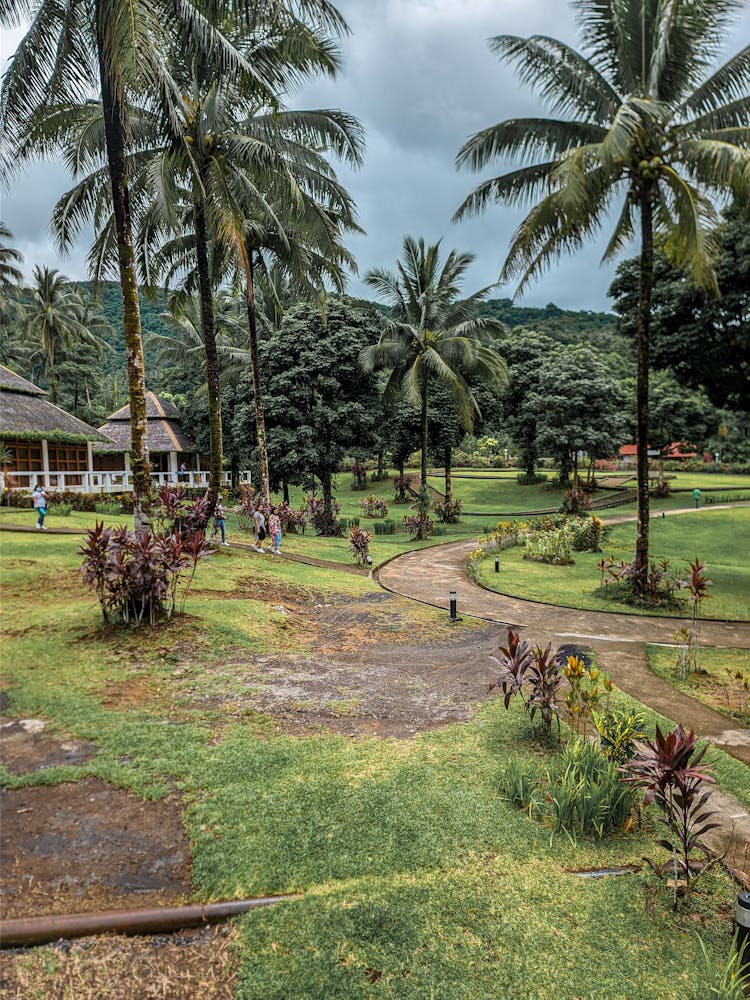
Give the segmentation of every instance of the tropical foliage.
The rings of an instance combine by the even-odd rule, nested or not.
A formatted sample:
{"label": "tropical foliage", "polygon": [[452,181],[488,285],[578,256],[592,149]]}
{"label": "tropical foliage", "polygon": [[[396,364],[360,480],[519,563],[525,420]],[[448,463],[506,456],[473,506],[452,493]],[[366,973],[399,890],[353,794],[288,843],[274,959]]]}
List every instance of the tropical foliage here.
{"label": "tropical foliage", "polygon": [[741,5],[740,0],[680,0],[667,4],[657,0],[578,2],[576,12],[586,55],[551,37],[497,36],[489,42],[493,51],[516,66],[520,80],[535,87],[557,118],[514,118],[482,130],[470,138],[458,153],[457,164],[478,170],[503,157],[523,161],[519,168],[482,182],[457,209],[456,219],[484,211],[493,201],[534,205],[515,231],[500,279],[519,278],[519,292],[564,252],[578,249],[605,223],[618,202],[621,208],[604,257],[612,260],[634,236],[640,240],[637,346],[636,441],[637,445],[638,503],[634,586],[639,586],[648,563],[648,415],[649,337],[652,302],[654,240],[657,233],[672,264],[688,268],[700,287],[715,294],[718,288],[709,233],[718,220],[711,199],[729,192],[745,198],[750,191],[750,45],[714,71],[711,66],[721,47],[724,28]]}

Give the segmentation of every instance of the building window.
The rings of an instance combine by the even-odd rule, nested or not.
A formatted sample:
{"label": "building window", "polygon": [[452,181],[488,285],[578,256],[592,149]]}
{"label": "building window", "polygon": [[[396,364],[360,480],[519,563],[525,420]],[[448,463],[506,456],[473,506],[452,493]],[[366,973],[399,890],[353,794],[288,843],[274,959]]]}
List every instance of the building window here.
{"label": "building window", "polygon": [[86,471],[88,464],[87,450],[85,446],[63,445],[48,445],[50,471],[57,472],[73,472]]}
{"label": "building window", "polygon": [[41,442],[26,442],[4,441],[4,445],[13,458],[6,464],[9,471],[24,472],[39,472],[43,470]]}

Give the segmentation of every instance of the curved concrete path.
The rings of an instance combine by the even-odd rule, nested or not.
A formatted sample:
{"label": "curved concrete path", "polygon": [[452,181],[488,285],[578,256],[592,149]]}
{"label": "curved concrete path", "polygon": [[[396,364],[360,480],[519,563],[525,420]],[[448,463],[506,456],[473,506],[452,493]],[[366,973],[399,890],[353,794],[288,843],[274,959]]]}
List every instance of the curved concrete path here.
{"label": "curved concrete path", "polygon": [[[732,721],[692,698],[682,694],[652,673],[648,666],[645,648],[646,643],[674,645],[673,634],[683,621],[562,608],[511,597],[486,590],[473,583],[467,576],[466,565],[469,554],[476,548],[476,541],[468,540],[409,552],[382,566],[376,575],[382,587],[394,593],[441,608],[449,609],[449,590],[457,591],[458,613],[483,618],[503,626],[526,629],[533,641],[545,644],[579,643],[594,648],[599,664],[619,687],[667,717],[693,729],[750,766],[750,730],[732,726]],[[750,649],[750,623],[704,622],[701,626],[701,640],[704,645]]]}
{"label": "curved concrete path", "polygon": [[[456,590],[458,613],[494,621],[501,626],[528,629],[530,639],[541,644],[575,642],[593,648],[598,662],[618,687],[666,717],[699,734],[745,764],[750,765],[750,729],[731,728],[731,720],[676,689],[650,671],[646,653],[646,643],[673,644],[672,634],[682,621],[561,608],[490,592],[472,582],[466,574],[466,562],[477,541],[470,540],[409,552],[392,560],[374,574],[382,586],[393,593],[441,608],[449,609],[449,590]],[[717,789],[712,796],[711,807],[717,810],[714,820],[720,825],[704,836],[706,845],[746,882],[750,868],[750,814],[735,798]],[[750,623],[702,622],[701,639],[705,645],[750,649]]]}

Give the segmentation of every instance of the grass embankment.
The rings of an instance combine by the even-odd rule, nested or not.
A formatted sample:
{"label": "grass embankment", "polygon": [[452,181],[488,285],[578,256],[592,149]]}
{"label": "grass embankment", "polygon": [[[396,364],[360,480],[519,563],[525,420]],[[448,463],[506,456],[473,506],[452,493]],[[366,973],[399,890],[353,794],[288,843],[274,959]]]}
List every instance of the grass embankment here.
{"label": "grass embankment", "polygon": [[[711,597],[702,603],[702,618],[722,620],[750,620],[750,565],[746,555],[750,548],[750,507],[730,510],[705,511],[652,521],[650,535],[650,554],[653,561],[668,559],[672,571],[682,569],[696,556],[708,564],[707,575],[712,582]],[[480,568],[480,581],[488,587],[510,595],[562,606],[633,614],[636,609],[624,602],[604,600],[593,593],[600,585],[600,573],[597,566],[602,557],[612,555],[627,562],[632,559],[633,525],[626,523],[610,527],[602,544],[602,553],[574,553],[575,565],[556,566],[524,560],[524,548],[519,546],[504,551],[501,555],[501,573],[496,575],[492,558],[484,560]],[[690,612],[687,604],[682,614],[653,609],[652,614],[682,617]]]}
{"label": "grass embankment", "polygon": [[[13,717],[44,717],[53,729],[97,743],[99,755],[81,767],[57,767],[17,777],[5,774],[6,785],[56,783],[93,774],[152,799],[162,797],[173,781],[186,802],[185,823],[192,845],[196,899],[301,891],[303,899],[240,918],[238,998],[386,997],[495,997],[669,1000],[706,996],[705,974],[694,932],[700,931],[714,956],[725,954],[734,886],[718,868],[701,880],[684,916],[672,913],[669,896],[648,869],[619,879],[580,879],[569,870],[641,863],[642,855],[659,856],[652,828],[598,842],[557,836],[509,806],[500,795],[502,769],[512,755],[538,768],[545,763],[521,713],[504,711],[498,699],[485,705],[474,723],[447,727],[407,741],[354,740],[326,734],[298,738],[278,733],[274,720],[245,708],[233,712],[232,700],[261,679],[249,666],[254,651],[310,649],[315,636],[283,626],[264,596],[304,586],[317,594],[364,593],[373,586],[365,579],[225,550],[200,567],[187,608],[192,616],[161,629],[132,632],[100,628],[95,602],[80,586],[73,538],[30,535],[2,539],[4,565],[4,676]],[[718,772],[721,785],[750,787],[747,769],[731,761]],[[439,627],[437,618],[420,608],[413,626]]]}
{"label": "grass embankment", "polygon": [[750,725],[750,650],[719,648],[700,648],[699,653],[699,672],[691,671],[684,677],[680,675],[675,666],[675,650],[649,644],[647,648],[650,667],[659,676],[674,685],[680,691],[715,709],[744,726]]}

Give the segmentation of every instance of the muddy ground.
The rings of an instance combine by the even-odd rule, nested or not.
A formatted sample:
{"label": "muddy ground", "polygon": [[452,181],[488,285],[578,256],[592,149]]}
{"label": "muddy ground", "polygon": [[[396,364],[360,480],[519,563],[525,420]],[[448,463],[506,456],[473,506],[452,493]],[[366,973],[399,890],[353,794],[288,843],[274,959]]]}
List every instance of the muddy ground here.
{"label": "muddy ground", "polygon": [[[498,628],[425,624],[410,618],[408,603],[385,592],[330,599],[287,588],[283,593],[263,595],[306,641],[301,653],[241,656],[212,668],[208,685],[196,683],[195,665],[177,665],[173,681],[174,704],[188,700],[192,709],[221,710],[225,726],[249,707],[275,718],[278,731],[300,734],[325,729],[352,736],[406,738],[443,724],[470,719],[494,674],[489,655],[498,646]],[[151,803],[92,777],[73,783],[6,790],[1,793],[0,885],[4,917],[176,904],[190,900],[189,850],[181,819],[181,804],[176,795]],[[165,936],[133,938],[110,936],[5,954],[0,982],[0,998],[44,997],[53,1000],[151,1000],[210,1000],[231,996],[234,974],[231,928],[219,927]],[[61,764],[81,764],[97,752],[94,744],[47,734],[42,720],[0,719],[0,763],[16,776]],[[116,684],[105,692],[107,704],[119,702]],[[127,697],[132,705],[134,687],[130,684]]]}

